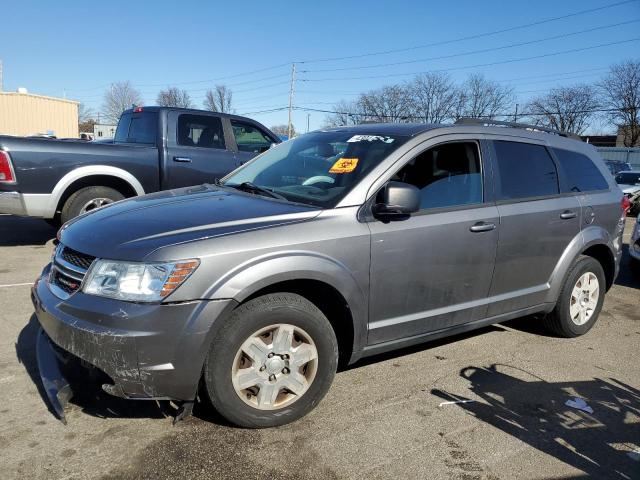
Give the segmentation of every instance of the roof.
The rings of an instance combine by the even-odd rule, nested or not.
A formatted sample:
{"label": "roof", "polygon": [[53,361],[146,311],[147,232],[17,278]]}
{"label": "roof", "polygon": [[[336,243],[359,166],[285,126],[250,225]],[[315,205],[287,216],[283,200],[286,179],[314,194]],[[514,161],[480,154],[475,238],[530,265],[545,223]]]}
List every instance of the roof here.
{"label": "roof", "polygon": [[357,125],[320,129],[320,131],[339,131],[366,134],[392,135],[409,136],[414,136],[433,129],[446,127],[449,125],[433,124],[409,123],[366,123]]}
{"label": "roof", "polygon": [[[209,110],[188,108],[177,107],[159,106],[140,106],[135,108],[141,108],[143,112],[144,111],[151,112],[157,112],[165,110],[178,111],[182,113],[193,114],[203,114],[201,113],[215,114],[218,116],[224,117],[232,119],[247,120],[257,123],[260,123],[248,117],[234,114],[219,112],[214,112]],[[134,108],[131,108],[124,111],[123,113],[130,113],[134,112]]]}
{"label": "roof", "polygon": [[27,97],[43,99],[55,101],[75,104],[79,104],[79,101],[56,97],[47,96],[29,93],[11,92],[4,91],[0,91],[0,95],[5,96]]}

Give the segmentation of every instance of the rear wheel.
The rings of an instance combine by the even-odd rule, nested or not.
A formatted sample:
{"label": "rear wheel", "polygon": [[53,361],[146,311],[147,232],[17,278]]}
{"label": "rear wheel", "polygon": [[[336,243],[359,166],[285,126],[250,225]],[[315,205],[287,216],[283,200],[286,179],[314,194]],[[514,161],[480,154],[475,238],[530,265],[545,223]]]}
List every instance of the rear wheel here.
{"label": "rear wheel", "polygon": [[212,343],[204,369],[204,383],[207,395],[215,409],[230,422],[243,427],[258,428],[277,426],[291,422],[305,415],[317,405],[330,387],[337,368],[338,350],[335,334],[328,320],[316,306],[301,296],[288,293],[279,293],[258,297],[237,308],[222,328]]}
{"label": "rear wheel", "polygon": [[589,331],[595,323],[603,305],[606,285],[604,272],[600,263],[592,257],[582,256],[577,259],[566,278],[557,303],[554,309],[545,319],[546,326],[551,332],[564,337],[577,337]]}
{"label": "rear wheel", "polygon": [[64,223],[80,215],[123,199],[125,198],[123,194],[113,188],[102,186],[92,186],[83,188],[72,194],[66,201],[63,206],[61,214],[61,221]]}

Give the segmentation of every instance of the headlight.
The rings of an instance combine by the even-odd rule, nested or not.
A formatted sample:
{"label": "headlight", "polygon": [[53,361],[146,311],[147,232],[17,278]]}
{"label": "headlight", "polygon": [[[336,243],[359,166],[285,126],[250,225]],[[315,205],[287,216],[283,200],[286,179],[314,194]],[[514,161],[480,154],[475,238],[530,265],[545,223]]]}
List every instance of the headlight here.
{"label": "headlight", "polygon": [[142,302],[156,302],[162,300],[176,289],[193,273],[200,263],[197,259],[163,263],[134,263],[104,260],[96,260],[90,269],[83,283],[83,293],[123,300]]}

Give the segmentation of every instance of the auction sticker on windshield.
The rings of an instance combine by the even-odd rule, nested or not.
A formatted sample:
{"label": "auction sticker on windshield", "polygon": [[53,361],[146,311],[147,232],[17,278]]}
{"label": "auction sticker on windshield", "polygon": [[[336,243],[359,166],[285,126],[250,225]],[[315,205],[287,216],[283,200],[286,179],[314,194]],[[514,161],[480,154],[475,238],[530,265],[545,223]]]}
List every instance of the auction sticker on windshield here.
{"label": "auction sticker on windshield", "polygon": [[334,164],[329,171],[329,173],[350,173],[354,171],[358,163],[358,158],[339,158]]}
{"label": "auction sticker on windshield", "polygon": [[390,144],[394,142],[393,138],[387,136],[371,135],[355,135],[348,139],[346,143],[350,143],[366,141],[370,142],[379,141]]}

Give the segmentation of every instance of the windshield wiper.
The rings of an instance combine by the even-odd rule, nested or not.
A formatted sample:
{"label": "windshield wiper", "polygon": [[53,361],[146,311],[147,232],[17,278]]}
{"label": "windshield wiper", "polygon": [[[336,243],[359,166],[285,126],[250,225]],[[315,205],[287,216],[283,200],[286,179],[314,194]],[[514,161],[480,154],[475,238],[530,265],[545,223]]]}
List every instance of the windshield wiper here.
{"label": "windshield wiper", "polygon": [[259,194],[265,196],[282,200],[288,201],[286,197],[271,190],[264,187],[259,186],[251,182],[241,182],[243,183],[233,185],[231,184],[224,185],[230,187],[243,191]]}

